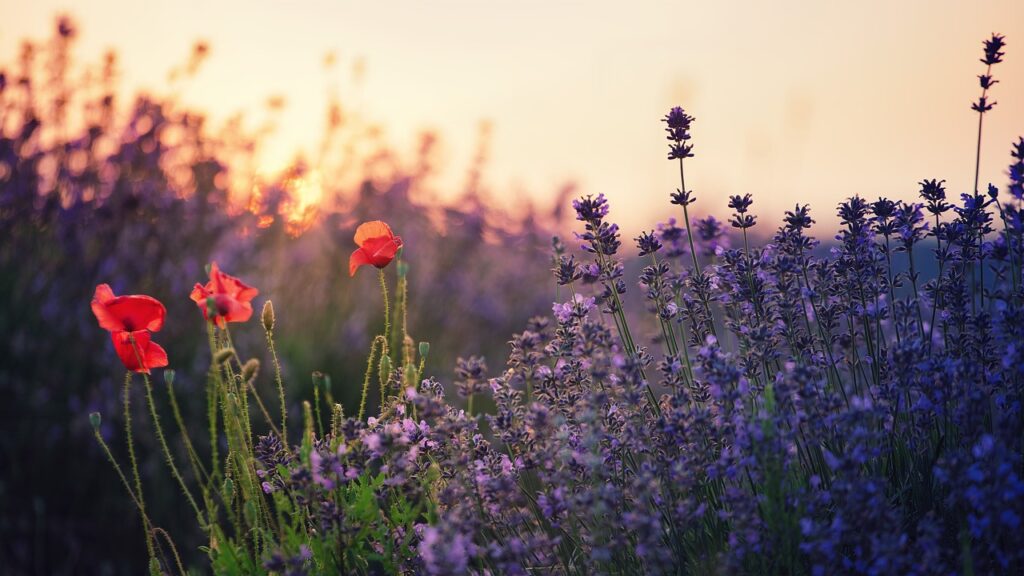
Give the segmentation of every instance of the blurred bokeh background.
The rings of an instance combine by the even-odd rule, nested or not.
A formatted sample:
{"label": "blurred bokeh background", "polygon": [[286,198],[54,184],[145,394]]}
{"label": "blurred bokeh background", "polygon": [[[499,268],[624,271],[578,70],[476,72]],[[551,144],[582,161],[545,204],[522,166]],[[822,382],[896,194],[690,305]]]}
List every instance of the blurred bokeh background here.
{"label": "blurred bokeh background", "polygon": [[[124,458],[118,402],[123,371],[88,307],[96,283],[109,282],[117,293],[149,293],[168,305],[168,323],[157,339],[169,352],[188,420],[203,418],[202,381],[207,359],[202,317],[187,295],[210,260],[257,287],[277,305],[279,351],[292,398],[309,396],[311,370],[330,373],[336,397],[354,407],[370,338],[380,327],[380,302],[373,274],[346,275],[354,227],[363,220],[385,218],[404,239],[410,270],[410,331],[432,345],[428,371],[446,380],[457,355],[484,354],[500,369],[508,338],[533,315],[549,311],[555,288],[548,273],[551,234],[571,231],[569,200],[574,193],[607,193],[627,241],[664,218],[677,173],[667,162],[659,118],[674,103],[695,114],[696,157],[687,182],[697,191],[699,212],[725,214],[726,195],[752,192],[763,223],[797,202],[813,202],[819,225],[830,226],[835,202],[851,194],[911,198],[921,178],[946,178],[951,192],[965,191],[973,171],[973,114],[980,41],[994,30],[1008,35],[1010,57],[998,72],[997,109],[987,119],[982,174],[1001,183],[1009,143],[1024,125],[1024,61],[1013,56],[1017,39],[1024,43],[1024,4],[1010,0],[967,5],[954,1],[867,2],[843,9],[824,3],[645,4],[626,11],[615,3],[436,4],[250,1],[133,3],[0,0],[0,423],[0,574],[136,574],[145,561],[136,515],[91,435],[87,413],[104,413],[103,433]],[[202,540],[181,508],[141,409],[137,434],[152,512],[192,558]],[[232,333],[244,355],[267,360],[255,320]],[[273,395],[264,361],[264,397]]]}

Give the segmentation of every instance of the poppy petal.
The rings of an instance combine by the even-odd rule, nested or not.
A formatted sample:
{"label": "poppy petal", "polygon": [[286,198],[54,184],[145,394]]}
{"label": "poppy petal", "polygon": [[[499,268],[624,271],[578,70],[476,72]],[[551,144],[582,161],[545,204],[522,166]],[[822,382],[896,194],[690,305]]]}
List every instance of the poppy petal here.
{"label": "poppy petal", "polygon": [[97,286],[91,307],[101,327],[109,331],[138,330],[144,328],[153,331],[159,331],[162,327],[166,314],[166,310],[162,303],[151,297],[143,295],[114,296],[112,291],[107,284]]}
{"label": "poppy petal", "polygon": [[124,329],[124,323],[107,308],[107,304],[115,298],[111,288],[108,284],[97,285],[91,305],[91,308],[98,321],[100,327],[109,331],[116,331]]}
{"label": "poppy petal", "polygon": [[[128,370],[149,374],[149,369],[168,366],[168,360],[166,352],[161,346],[151,340],[150,333],[144,329],[132,332],[125,331],[113,332],[111,335],[115,350],[122,362]],[[134,338],[134,346],[132,342]]]}
{"label": "poppy petal", "polygon": [[121,323],[124,330],[133,330],[147,329],[154,332],[159,331],[163,325],[166,312],[164,305],[154,298],[143,295],[128,295],[116,297],[106,304],[107,311],[117,317]]}
{"label": "poppy petal", "polygon": [[362,248],[358,248],[350,255],[349,268],[350,276],[354,276],[357,269],[361,266],[371,264],[370,260],[367,253]]}
{"label": "poppy petal", "polygon": [[391,262],[394,258],[397,252],[398,248],[393,238],[384,236],[367,239],[361,249],[366,252],[370,263],[378,268],[382,268]]}
{"label": "poppy petal", "polygon": [[389,226],[383,221],[376,220],[361,224],[357,229],[354,237],[355,243],[359,246],[363,246],[364,242],[371,238],[383,236],[389,238],[395,237]]}
{"label": "poppy petal", "polygon": [[144,363],[146,369],[166,367],[169,363],[167,353],[160,345],[155,342],[150,341],[145,352]]}

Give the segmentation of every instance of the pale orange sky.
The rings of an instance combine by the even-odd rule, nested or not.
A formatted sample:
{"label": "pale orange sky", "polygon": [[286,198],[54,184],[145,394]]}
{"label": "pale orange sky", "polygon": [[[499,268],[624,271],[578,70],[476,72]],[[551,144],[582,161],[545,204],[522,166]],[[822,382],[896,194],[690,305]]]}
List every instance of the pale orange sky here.
{"label": "pale orange sky", "polygon": [[[910,198],[923,178],[946,178],[951,193],[966,191],[972,184],[976,115],[968,108],[979,92],[981,41],[995,31],[1007,35],[1006,61],[996,67],[995,110],[987,116],[981,177],[1004,186],[1011,142],[1024,132],[1024,2],[929,0],[839,2],[795,1],[672,2],[448,1],[414,2],[323,0],[144,0],[0,0],[0,62],[12,63],[21,37],[47,37],[56,12],[70,12],[79,21],[78,60],[95,61],[107,47],[119,50],[125,85],[166,93],[167,70],[183,61],[196,38],[209,39],[212,55],[182,97],[219,121],[240,110],[257,117],[268,95],[281,94],[289,101],[277,133],[266,149],[262,164],[270,171],[285,164],[299,147],[314,151],[322,133],[327,85],[337,85],[343,102],[384,125],[390,142],[411,153],[418,132],[436,128],[443,138],[445,170],[439,183],[457,189],[474,150],[480,120],[493,121],[490,167],[485,182],[506,201],[524,189],[543,201],[565,180],[576,180],[585,192],[605,192],[628,237],[673,212],[667,196],[678,185],[675,165],[667,161],[660,117],[675,103],[697,117],[693,127],[696,158],[688,161],[688,184],[698,196],[698,211],[726,216],[726,195],[753,192],[756,212],[768,223],[797,202],[810,202],[817,220],[831,223],[836,201],[853,194]],[[365,59],[366,77],[357,91],[350,80],[351,63]],[[334,50],[340,61],[333,78],[326,78],[321,59]]]}

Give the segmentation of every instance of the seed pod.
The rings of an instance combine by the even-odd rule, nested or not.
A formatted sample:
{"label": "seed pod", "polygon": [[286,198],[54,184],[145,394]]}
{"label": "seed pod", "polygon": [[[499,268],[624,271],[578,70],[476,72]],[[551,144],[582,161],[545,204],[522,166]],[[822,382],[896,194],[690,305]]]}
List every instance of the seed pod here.
{"label": "seed pod", "polygon": [[173,384],[176,374],[173,369],[165,369],[163,372],[163,377],[166,384],[169,387],[173,386]]}
{"label": "seed pod", "polygon": [[101,416],[99,412],[91,412],[89,415],[89,420],[93,428],[98,430],[101,424]]}
{"label": "seed pod", "polygon": [[425,341],[419,343],[418,348],[419,346],[419,354],[421,358],[425,358],[428,356],[430,348],[430,343]]}
{"label": "seed pod", "polygon": [[215,354],[213,359],[215,364],[219,365],[224,363],[230,360],[235,353],[234,348],[225,348],[220,350]]}
{"label": "seed pod", "polygon": [[275,315],[273,306],[271,301],[267,300],[264,304],[261,317],[263,326],[266,331],[269,332],[273,330],[275,323]]}
{"label": "seed pod", "polygon": [[252,358],[243,365],[241,376],[243,381],[250,382],[254,380],[258,373],[260,367],[260,363],[258,359]]}

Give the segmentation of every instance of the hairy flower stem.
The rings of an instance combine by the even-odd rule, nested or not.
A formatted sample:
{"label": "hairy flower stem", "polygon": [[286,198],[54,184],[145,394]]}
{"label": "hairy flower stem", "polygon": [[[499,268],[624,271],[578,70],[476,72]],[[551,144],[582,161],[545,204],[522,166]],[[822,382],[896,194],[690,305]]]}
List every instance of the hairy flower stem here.
{"label": "hairy flower stem", "polygon": [[251,391],[259,409],[263,415],[266,421],[275,435],[282,439],[282,445],[284,436],[283,435],[274,422],[254,385],[248,382],[244,384],[248,392]]}
{"label": "hairy flower stem", "polygon": [[[145,510],[145,503],[134,445],[131,422],[131,410],[130,405],[132,372],[128,371],[125,378],[123,399],[126,440],[135,488],[136,501],[143,519],[147,548],[150,558],[154,558],[154,545],[150,530],[151,525]],[[119,468],[111,455],[112,462],[119,471]],[[101,442],[105,446],[100,437]]]}
{"label": "hairy flower stem", "polygon": [[378,345],[382,348],[381,354],[386,353],[387,343],[383,336],[377,335],[372,342],[370,353],[367,360],[367,367],[365,373],[357,419],[361,422],[364,420],[367,399],[374,363],[374,359],[377,353]]}
{"label": "hairy flower stem", "polygon": [[288,450],[287,423],[287,407],[280,365],[273,338],[273,331],[270,329],[265,329],[265,333],[267,342],[275,372],[275,381],[278,391],[281,414],[281,425],[280,436],[283,444]]}
{"label": "hairy flower stem", "polygon": [[200,460],[196,451],[189,437],[186,426],[179,407],[173,387],[173,382],[167,382],[167,388],[173,416],[178,427],[190,461],[195,477],[209,486],[210,476]]}
{"label": "hairy flower stem", "polygon": [[[385,343],[390,342],[390,334],[391,330],[390,319],[390,305],[386,279],[385,274],[383,269],[378,269],[378,273],[384,306],[384,331],[383,335]],[[387,350],[387,346],[385,344],[385,353],[390,354],[390,350]]]}
{"label": "hairy flower stem", "polygon": [[[211,455],[211,478],[219,478],[218,433],[218,402],[220,383],[220,376],[219,371],[212,363],[207,375],[206,388],[209,436]],[[211,360],[216,351],[216,345],[213,321],[206,324],[209,348],[210,348]]]}
{"label": "hairy flower stem", "polygon": [[155,527],[152,529],[154,536],[161,535],[164,539],[171,550],[177,567],[181,576],[188,576],[188,572],[184,568],[176,546],[168,533],[163,528]]}
{"label": "hairy flower stem", "polygon": [[167,442],[164,433],[160,424],[155,402],[152,392],[152,387],[148,377],[149,376],[144,374],[143,379],[146,391],[146,395],[157,436],[162,448],[167,463],[174,477],[179,484],[189,503],[192,507],[196,515],[201,528],[206,529],[206,524],[203,515],[175,463]]}

